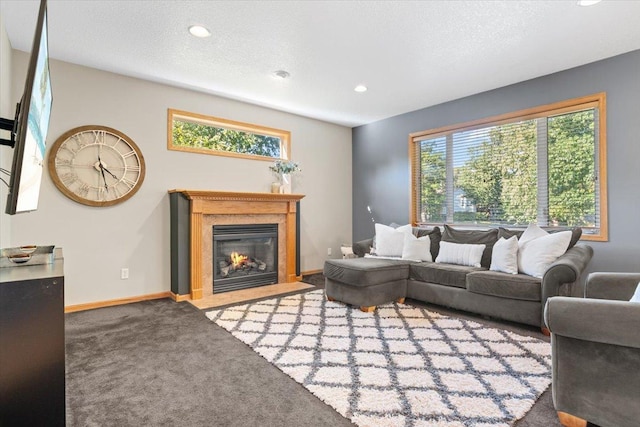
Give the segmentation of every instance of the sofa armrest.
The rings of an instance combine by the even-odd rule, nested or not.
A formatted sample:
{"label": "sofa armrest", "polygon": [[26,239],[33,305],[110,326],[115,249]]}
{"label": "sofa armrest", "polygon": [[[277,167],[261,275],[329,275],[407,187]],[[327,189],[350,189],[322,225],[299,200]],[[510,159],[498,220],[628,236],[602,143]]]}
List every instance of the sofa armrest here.
{"label": "sofa armrest", "polygon": [[640,303],[636,303],[598,299],[590,299],[566,297],[552,297],[547,302],[545,312],[545,321],[552,334],[581,340],[636,348],[640,348],[640,335],[637,328],[640,323]]}
{"label": "sofa armrest", "polygon": [[585,290],[584,297],[589,298],[629,301],[640,282],[640,273],[599,272],[589,274],[585,284]]}
{"label": "sofa armrest", "polygon": [[593,250],[589,245],[579,243],[568,250],[553,263],[548,268],[542,278],[542,298],[541,302],[543,309],[547,299],[554,296],[558,296],[562,285],[566,283],[573,283],[578,281],[583,271],[585,270],[593,255]]}
{"label": "sofa armrest", "polygon": [[373,238],[363,240],[353,243],[352,248],[353,252],[359,257],[364,257],[364,255],[370,253],[373,243]]}

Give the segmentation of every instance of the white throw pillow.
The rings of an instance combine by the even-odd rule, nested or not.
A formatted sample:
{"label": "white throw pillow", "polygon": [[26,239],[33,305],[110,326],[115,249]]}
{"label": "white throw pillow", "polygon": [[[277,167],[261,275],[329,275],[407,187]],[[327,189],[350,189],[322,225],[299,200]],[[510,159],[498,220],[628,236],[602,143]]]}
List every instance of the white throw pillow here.
{"label": "white throw pillow", "polygon": [[412,233],[413,229],[411,224],[406,224],[406,225],[395,227],[395,230],[398,231],[406,233]]}
{"label": "white throw pillow", "polygon": [[375,254],[379,256],[401,257],[404,244],[404,235],[411,232],[411,226],[402,226],[397,229],[381,224],[375,223],[376,241]]}
{"label": "white throw pillow", "polygon": [[501,237],[495,244],[493,248],[490,270],[495,271],[503,272],[511,274],[518,274],[518,240],[516,236],[513,236],[508,239]]}
{"label": "white throw pillow", "polygon": [[636,303],[640,303],[640,283],[638,283],[638,285],[636,289],[634,294],[629,301],[632,302]]}
{"label": "white throw pillow", "polygon": [[[411,224],[407,224],[402,226],[397,225],[396,223],[392,223],[389,227],[383,224],[380,224],[381,227],[387,227],[393,229],[397,231],[406,232],[413,232],[412,226]],[[372,247],[370,251],[371,255],[376,255],[377,253],[377,232],[376,230],[376,234],[374,234]],[[375,224],[376,226],[379,224]]]}
{"label": "white throw pillow", "polygon": [[566,252],[571,239],[571,230],[550,234],[546,233],[540,237],[530,239],[522,243],[519,241],[518,266],[520,272],[535,277],[542,278],[549,265],[553,263],[556,259]]}
{"label": "white throw pillow", "polygon": [[438,263],[446,263],[469,266],[480,267],[480,264],[483,252],[486,246],[485,244],[463,244],[441,241],[440,244],[440,250],[435,262]]}
{"label": "white throw pillow", "polygon": [[534,240],[534,239],[548,235],[549,233],[544,230],[537,225],[532,223],[527,228],[523,233],[519,239],[518,243],[520,247],[525,243],[530,240]]}
{"label": "white throw pillow", "polygon": [[431,244],[429,235],[418,238],[411,233],[404,233],[404,244],[402,252],[402,258],[404,259],[420,261],[427,261],[431,262],[432,258],[430,250]]}

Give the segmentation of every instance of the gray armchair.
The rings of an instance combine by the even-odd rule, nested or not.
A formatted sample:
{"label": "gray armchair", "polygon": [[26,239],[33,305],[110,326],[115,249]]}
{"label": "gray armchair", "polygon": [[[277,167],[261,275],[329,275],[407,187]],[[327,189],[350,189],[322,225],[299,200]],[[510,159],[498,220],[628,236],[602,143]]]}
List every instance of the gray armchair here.
{"label": "gray armchair", "polygon": [[552,334],[552,388],[554,405],[564,425],[581,425],[568,423],[585,420],[603,427],[638,427],[640,420],[640,303],[628,302],[640,281],[640,273],[593,273],[588,276],[585,286],[585,298],[553,297],[546,302],[545,321]]}

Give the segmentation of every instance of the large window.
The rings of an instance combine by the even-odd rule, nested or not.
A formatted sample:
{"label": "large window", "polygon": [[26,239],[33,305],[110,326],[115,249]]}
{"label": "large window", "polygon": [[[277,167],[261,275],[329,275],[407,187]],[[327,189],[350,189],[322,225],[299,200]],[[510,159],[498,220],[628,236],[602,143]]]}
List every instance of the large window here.
{"label": "large window", "polygon": [[168,148],[172,150],[187,151],[209,154],[258,159],[258,160],[289,159],[290,153],[290,133],[286,131],[187,112],[168,109]]}
{"label": "large window", "polygon": [[412,179],[412,222],[420,224],[456,224],[466,226],[525,226],[530,223],[551,227],[581,226],[586,240],[607,240],[605,93],[590,96],[464,124],[417,133],[410,135]]}

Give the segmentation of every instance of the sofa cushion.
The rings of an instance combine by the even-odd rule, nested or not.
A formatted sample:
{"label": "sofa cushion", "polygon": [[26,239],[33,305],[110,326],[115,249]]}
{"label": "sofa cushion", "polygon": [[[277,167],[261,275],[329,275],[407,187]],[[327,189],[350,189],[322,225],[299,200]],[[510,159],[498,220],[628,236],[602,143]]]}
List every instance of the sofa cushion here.
{"label": "sofa cushion", "polygon": [[431,244],[431,252],[432,260],[436,259],[439,253],[440,242],[442,237],[442,232],[438,226],[434,226],[433,228],[425,228],[417,227],[413,228],[414,235],[419,238],[429,235]]}
{"label": "sofa cushion", "polygon": [[[550,234],[569,230],[572,233],[570,242],[567,250],[571,248],[578,242],[581,237],[582,233],[582,227],[575,227],[573,228],[564,228],[547,230]],[[508,229],[500,227],[499,229],[498,238],[503,237],[507,239],[515,235],[519,240],[525,230],[521,229]]]}
{"label": "sofa cushion", "polygon": [[515,275],[506,273],[490,271],[478,271],[469,273],[466,278],[466,287],[469,292],[513,299],[533,301],[541,301],[541,279],[522,274]]}
{"label": "sofa cushion", "polygon": [[368,286],[408,278],[409,261],[368,258],[335,259],[325,261],[323,274],[328,278],[340,282],[355,286]]}
{"label": "sofa cushion", "polygon": [[524,231],[524,229],[509,229],[501,227],[499,227],[498,238],[504,237],[502,238],[508,239],[513,236],[516,236],[519,240],[522,235]]}
{"label": "sofa cushion", "polygon": [[[571,239],[569,244],[568,249],[572,248],[580,239],[582,234],[582,228],[580,227],[576,227],[569,229],[572,233]],[[558,232],[565,231],[563,230],[558,230]],[[552,233],[557,231],[550,231]]]}
{"label": "sofa cushion", "polygon": [[359,257],[363,257],[367,254],[369,254],[372,248],[374,243],[372,238],[368,239],[362,240],[353,243],[352,248],[353,252]]}
{"label": "sofa cushion", "polygon": [[437,284],[462,288],[466,288],[466,277],[468,273],[486,270],[481,267],[460,266],[460,265],[435,263],[424,262],[409,265],[409,277],[412,279]]}
{"label": "sofa cushion", "polygon": [[482,230],[463,230],[455,229],[445,224],[442,236],[442,241],[446,241],[455,243],[472,244],[485,244],[486,246],[481,259],[481,266],[489,269],[491,262],[492,250],[493,246],[498,239],[498,229]]}

